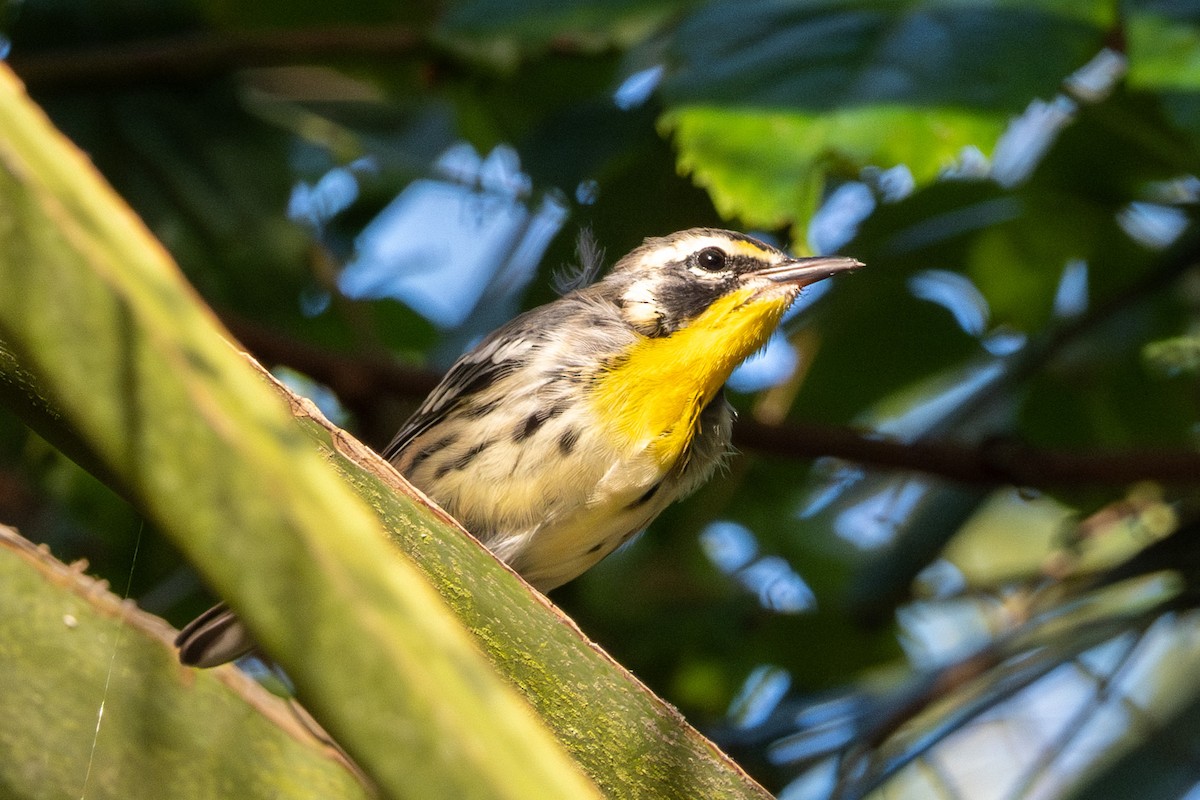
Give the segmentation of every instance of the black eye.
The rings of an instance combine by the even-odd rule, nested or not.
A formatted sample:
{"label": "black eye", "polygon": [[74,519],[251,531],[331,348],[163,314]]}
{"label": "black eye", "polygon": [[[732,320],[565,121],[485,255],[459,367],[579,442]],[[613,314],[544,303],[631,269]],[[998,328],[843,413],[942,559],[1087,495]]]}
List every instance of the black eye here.
{"label": "black eye", "polygon": [[715,247],[710,247],[699,251],[696,255],[696,262],[698,266],[705,270],[715,272],[725,269],[727,262],[727,257],[724,251]]}

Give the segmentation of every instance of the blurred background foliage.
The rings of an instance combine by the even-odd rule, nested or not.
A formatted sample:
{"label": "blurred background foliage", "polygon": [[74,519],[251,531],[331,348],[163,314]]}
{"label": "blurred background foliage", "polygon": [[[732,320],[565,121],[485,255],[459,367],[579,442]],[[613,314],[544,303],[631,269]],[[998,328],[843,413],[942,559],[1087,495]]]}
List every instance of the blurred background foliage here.
{"label": "blurred background foliage", "polygon": [[[59,127],[81,146],[175,256],[196,288],[250,350],[367,443],[380,447],[461,349],[519,310],[553,298],[552,276],[574,262],[577,232],[588,228],[613,259],[646,237],[702,224],[748,230],[799,252],[845,252],[869,268],[812,290],[764,354],[736,374],[730,397],[741,411],[740,453],[708,488],[663,515],[645,536],[553,596],[590,635],[784,798],[857,797],[1198,797],[1200,627],[1193,610],[1200,585],[1197,440],[1200,262],[1200,10],[1189,0],[808,1],[464,0],[230,3],[225,0],[11,0],[0,5],[0,50]],[[185,563],[150,531],[132,565],[138,513],[7,415],[0,415],[0,519],[122,586],[130,575],[138,602],[179,625],[212,601]]]}

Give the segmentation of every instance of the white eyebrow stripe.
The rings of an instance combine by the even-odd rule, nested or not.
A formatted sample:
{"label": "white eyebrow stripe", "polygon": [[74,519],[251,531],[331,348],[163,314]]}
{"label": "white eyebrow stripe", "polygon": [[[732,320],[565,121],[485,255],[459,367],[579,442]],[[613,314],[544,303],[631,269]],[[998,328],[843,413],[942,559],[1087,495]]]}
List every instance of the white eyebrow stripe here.
{"label": "white eyebrow stripe", "polygon": [[654,252],[655,256],[661,257],[659,263],[663,264],[685,260],[694,253],[706,247],[716,247],[734,255],[749,255],[773,264],[783,260],[786,256],[776,251],[761,248],[751,242],[731,239],[710,235],[697,235],[657,248]]}

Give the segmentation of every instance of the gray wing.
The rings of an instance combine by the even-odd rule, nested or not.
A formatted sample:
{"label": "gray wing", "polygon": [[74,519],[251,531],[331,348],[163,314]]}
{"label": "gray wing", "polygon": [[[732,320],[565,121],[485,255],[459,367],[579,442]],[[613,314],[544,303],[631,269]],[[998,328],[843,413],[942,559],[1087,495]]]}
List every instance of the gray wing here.
{"label": "gray wing", "polygon": [[456,361],[443,378],[401,428],[381,454],[387,461],[392,461],[420,436],[436,425],[444,421],[457,410],[472,402],[489,387],[511,373],[525,362],[524,356],[535,346],[541,337],[535,327],[530,324],[530,313],[519,316],[495,331]]}

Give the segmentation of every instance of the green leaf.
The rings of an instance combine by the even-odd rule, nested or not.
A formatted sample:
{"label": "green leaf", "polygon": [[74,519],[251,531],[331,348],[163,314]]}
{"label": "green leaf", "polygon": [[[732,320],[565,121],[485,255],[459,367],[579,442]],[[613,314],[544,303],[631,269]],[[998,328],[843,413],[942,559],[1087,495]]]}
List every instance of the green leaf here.
{"label": "green leaf", "polygon": [[1156,12],[1152,4],[1145,8],[1134,5],[1127,26],[1129,65],[1128,82],[1131,87],[1152,90],[1160,96],[1165,109],[1175,122],[1194,136],[1200,135],[1200,36],[1195,9],[1178,8],[1173,15],[1167,7]]}
{"label": "green leaf", "polygon": [[911,0],[907,2],[848,2],[844,0],[798,3],[722,1],[708,5],[682,22],[667,48],[671,71],[663,89],[671,104],[721,104],[742,107],[819,110],[898,105],[1017,112],[1032,98],[1051,94],[1068,74],[1086,63],[1099,48],[1113,13],[1111,4],[1090,0],[1055,2],[958,3],[941,0]]}
{"label": "green leaf", "polygon": [[778,112],[685,105],[665,112],[659,126],[673,136],[678,149],[678,167],[708,191],[722,216],[739,219],[748,226],[776,229],[794,221],[808,219],[819,204],[826,180],[831,174],[854,177],[862,166],[906,164],[918,181],[927,181],[954,162],[965,146],[994,140],[1005,124],[1005,116],[954,109],[908,108],[894,105],[836,109],[825,113]]}
{"label": "green leaf", "polygon": [[834,3],[719,2],[706,7],[682,22],[668,46],[669,71],[662,90],[669,105],[661,127],[675,135],[681,169],[710,191],[718,210],[749,225],[773,228],[811,216],[830,175],[854,176],[863,166],[908,166],[918,183],[928,182],[971,145],[988,152],[1009,119],[1034,99],[1051,97],[1065,78],[1100,48],[1112,9],[1100,2],[964,4],[926,1],[899,3]]}
{"label": "green leaf", "polygon": [[1174,18],[1169,14],[1144,10],[1138,14],[1140,4],[1135,4],[1127,25],[1128,47],[1130,61],[1128,80],[1131,86],[1160,89],[1171,88],[1200,92],[1200,30],[1196,26],[1197,19],[1194,8],[1190,19],[1183,15]]}
{"label": "green leaf", "polygon": [[368,798],[372,796],[325,744],[300,725],[292,709],[235,669],[197,671],[180,668],[172,642],[173,631],[160,620],[123,603],[102,585],[54,559],[9,528],[0,526],[0,667],[6,690],[0,693],[0,716],[21,723],[0,726],[0,785],[10,800],[46,800],[50,798],[159,798],[168,785],[174,798],[230,797],[255,798]]}

